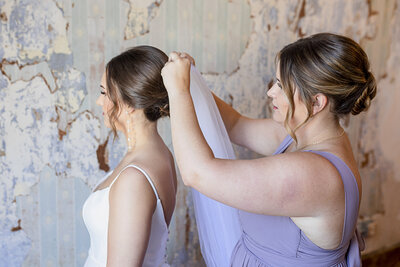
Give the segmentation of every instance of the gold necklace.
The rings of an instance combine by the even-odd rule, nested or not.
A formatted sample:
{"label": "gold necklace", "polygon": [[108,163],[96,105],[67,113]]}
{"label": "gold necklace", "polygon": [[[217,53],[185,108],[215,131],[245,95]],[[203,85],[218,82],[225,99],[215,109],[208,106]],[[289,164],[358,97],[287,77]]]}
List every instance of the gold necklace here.
{"label": "gold necklace", "polygon": [[342,137],[344,135],[345,131],[342,127],[342,131],[339,135],[327,138],[313,142],[301,147],[302,148],[300,148],[295,151],[299,151],[302,150],[306,147],[313,145],[319,144],[326,141]]}

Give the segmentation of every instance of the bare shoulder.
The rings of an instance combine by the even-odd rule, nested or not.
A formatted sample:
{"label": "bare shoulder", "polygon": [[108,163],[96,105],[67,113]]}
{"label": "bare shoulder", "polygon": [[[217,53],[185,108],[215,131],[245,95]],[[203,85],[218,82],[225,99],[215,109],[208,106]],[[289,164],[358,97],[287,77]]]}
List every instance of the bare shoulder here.
{"label": "bare shoulder", "polygon": [[[339,172],[335,166],[326,158],[316,153],[308,152],[291,152],[293,153],[281,154],[281,155],[288,158],[291,163],[295,165],[293,169],[295,169],[297,174],[301,176],[306,177],[311,183],[316,184],[314,183],[320,184],[321,183],[325,185],[324,187],[327,191],[331,191],[332,189],[337,189],[340,191],[343,187],[341,176]],[[333,193],[337,191],[334,190]]]}
{"label": "bare shoulder", "polygon": [[270,158],[270,160],[276,161],[276,164],[281,164],[280,168],[282,172],[280,176],[290,185],[297,189],[299,194],[308,194],[305,198],[309,198],[309,201],[320,204],[316,204],[315,208],[320,211],[324,210],[328,211],[333,205],[337,205],[339,199],[343,198],[344,191],[342,179],[340,174],[336,167],[326,158],[318,154],[310,152],[292,152],[277,155]]}
{"label": "bare shoulder", "polygon": [[[146,151],[142,151],[131,163],[139,167],[145,171],[149,177],[148,187],[152,182],[161,201],[164,210],[165,218],[168,225],[172,216],[175,206],[177,187],[177,183],[175,165],[174,160],[171,153],[166,146],[157,146],[149,147]],[[154,195],[153,191],[150,192]]]}
{"label": "bare shoulder", "polygon": [[146,177],[141,171],[134,167],[126,167],[119,175],[110,189],[110,204],[113,200],[120,201],[127,201],[133,204],[139,201],[141,205],[147,204],[152,207],[155,207],[156,203],[156,198],[152,188],[149,182]]}
{"label": "bare shoulder", "polygon": [[163,190],[164,187],[168,187],[172,181],[175,186],[176,182],[176,176],[175,165],[173,157],[169,150],[167,151],[160,151],[154,150],[153,153],[147,153],[136,160],[135,164],[136,164],[145,170],[157,187],[160,187],[160,190]]}

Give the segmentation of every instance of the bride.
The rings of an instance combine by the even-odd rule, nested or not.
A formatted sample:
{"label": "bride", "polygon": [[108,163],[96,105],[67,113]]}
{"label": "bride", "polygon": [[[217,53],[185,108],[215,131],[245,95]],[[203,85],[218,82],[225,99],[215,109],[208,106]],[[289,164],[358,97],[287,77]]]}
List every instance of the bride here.
{"label": "bride", "polygon": [[83,207],[83,219],[90,235],[90,247],[85,267],[100,266],[162,266],[166,263],[165,254],[168,231],[168,227],[174,210],[176,191],[176,174],[172,155],[157,131],[157,121],[160,117],[169,116],[168,95],[161,78],[161,71],[168,58],[163,52],[156,48],[148,46],[137,46],[113,58],[107,65],[100,86],[100,95],[96,103],[102,107],[105,125],[111,129],[117,137],[117,131],[122,132],[127,141],[128,151],[116,168],[102,179],[88,198]]}

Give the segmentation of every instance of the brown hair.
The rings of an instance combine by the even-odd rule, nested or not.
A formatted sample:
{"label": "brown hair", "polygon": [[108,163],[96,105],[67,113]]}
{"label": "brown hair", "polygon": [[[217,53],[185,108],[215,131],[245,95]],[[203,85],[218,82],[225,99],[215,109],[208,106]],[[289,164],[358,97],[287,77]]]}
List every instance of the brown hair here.
{"label": "brown hair", "polygon": [[[282,87],[289,100],[289,109],[285,121],[285,127],[293,138],[297,141],[296,137],[294,133],[298,128],[306,123],[312,116],[313,96],[319,93],[323,94],[327,97],[331,104],[331,112],[338,118],[349,113],[356,115],[369,108],[371,100],[376,96],[376,84],[374,76],[370,71],[370,66],[367,55],[359,45],[350,38],[330,33],[319,33],[297,41],[284,47],[278,54],[276,58],[278,62]],[[292,117],[295,110],[293,96],[297,88],[301,101],[306,105],[308,112],[308,116],[306,120],[294,129],[289,128],[288,122]]]}
{"label": "brown hair", "polygon": [[168,60],[168,56],[163,52],[155,47],[147,46],[137,46],[124,52],[110,60],[106,66],[106,82],[108,89],[108,95],[114,105],[109,113],[110,123],[115,136],[117,136],[115,122],[118,118],[121,110],[120,106],[123,104],[136,109],[143,109],[145,115],[148,120],[153,122],[164,116],[169,116],[169,104],[167,91],[166,91],[161,74],[161,70]]}

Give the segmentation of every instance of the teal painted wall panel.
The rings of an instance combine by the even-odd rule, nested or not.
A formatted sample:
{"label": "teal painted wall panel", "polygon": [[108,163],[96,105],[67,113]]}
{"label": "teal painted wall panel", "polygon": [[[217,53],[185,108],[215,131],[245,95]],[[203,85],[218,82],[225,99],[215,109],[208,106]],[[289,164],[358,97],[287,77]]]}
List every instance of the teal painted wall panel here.
{"label": "teal painted wall panel", "polygon": [[85,183],[79,178],[74,178],[74,205],[75,231],[74,238],[75,246],[74,244],[75,250],[75,266],[83,266],[87,257],[87,253],[90,245],[90,240],[89,235],[83,221],[82,212],[82,208],[85,201],[89,195],[91,191]]}
{"label": "teal painted wall panel", "polygon": [[39,212],[40,226],[40,247],[41,245],[40,258],[41,266],[48,266],[50,267],[58,265],[58,242],[57,219],[58,221],[57,212],[57,179],[53,170],[52,169],[45,167],[40,175],[39,194],[39,202],[40,208]]}

